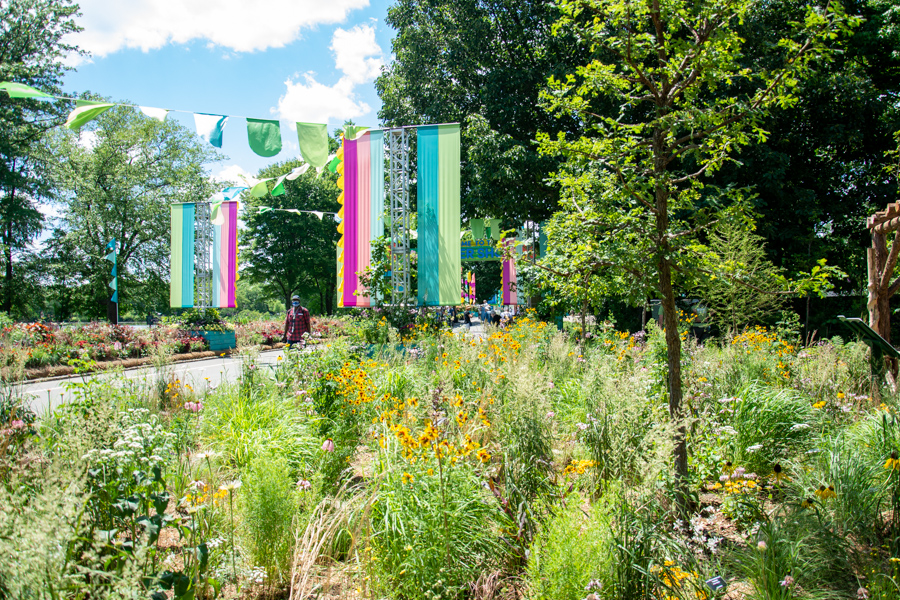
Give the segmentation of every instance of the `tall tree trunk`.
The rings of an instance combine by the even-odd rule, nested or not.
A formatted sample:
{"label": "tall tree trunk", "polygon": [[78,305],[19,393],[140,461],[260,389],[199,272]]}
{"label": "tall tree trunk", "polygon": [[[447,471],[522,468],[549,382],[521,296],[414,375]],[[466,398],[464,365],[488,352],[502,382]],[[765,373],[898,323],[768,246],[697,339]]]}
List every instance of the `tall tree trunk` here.
{"label": "tall tree trunk", "polygon": [[334,314],[334,307],[336,292],[336,285],[333,279],[330,279],[326,286],[327,292],[325,296],[325,311],[328,316]]}
{"label": "tall tree trunk", "polygon": [[3,293],[3,311],[9,314],[12,310],[12,303],[13,285],[12,281],[13,275],[12,252],[12,216],[8,215],[5,225],[5,246],[4,250],[5,270],[5,277]]}
{"label": "tall tree trunk", "polygon": [[670,418],[676,426],[675,444],[673,458],[676,483],[675,495],[679,510],[683,513],[689,512],[688,474],[686,429],[683,419],[682,401],[683,397],[681,367],[681,339],[678,328],[678,318],[672,276],[672,265],[669,256],[671,249],[668,236],[668,202],[670,191],[663,181],[667,165],[666,158],[665,133],[657,128],[653,137],[654,170],[656,174],[655,203],[656,217],[657,265],[667,352],[669,406]]}

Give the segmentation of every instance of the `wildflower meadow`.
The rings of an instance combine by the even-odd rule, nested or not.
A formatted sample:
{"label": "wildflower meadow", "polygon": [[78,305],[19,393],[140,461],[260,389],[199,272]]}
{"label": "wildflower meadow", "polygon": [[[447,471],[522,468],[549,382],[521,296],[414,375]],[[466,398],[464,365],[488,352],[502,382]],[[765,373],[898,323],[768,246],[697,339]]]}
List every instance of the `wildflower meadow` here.
{"label": "wildflower meadow", "polygon": [[[683,424],[671,422],[666,406],[664,333],[653,325],[635,335],[606,326],[579,340],[529,315],[479,338],[425,321],[406,328],[402,339],[382,321],[390,343],[366,345],[367,325],[308,350],[288,349],[274,367],[258,367],[254,347],[242,348],[243,373],[237,382],[199,391],[175,379],[155,388],[87,382],[75,389],[75,400],[40,418],[21,407],[13,388],[6,389],[0,416],[0,591],[10,598],[345,598],[512,599],[894,598],[900,596],[900,424],[896,396],[871,397],[866,346],[838,337],[803,346],[791,330],[756,327],[725,339],[699,343],[683,318],[687,418]],[[673,499],[672,447],[680,424],[688,434],[691,503],[684,511]]]}

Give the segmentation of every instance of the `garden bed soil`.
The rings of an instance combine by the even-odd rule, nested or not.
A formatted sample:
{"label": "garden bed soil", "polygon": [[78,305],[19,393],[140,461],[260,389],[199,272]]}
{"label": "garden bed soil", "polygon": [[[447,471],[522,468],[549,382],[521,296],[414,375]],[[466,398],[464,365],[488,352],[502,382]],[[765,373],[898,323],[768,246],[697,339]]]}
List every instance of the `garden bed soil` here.
{"label": "garden bed soil", "polygon": [[[41,379],[70,376],[75,374],[74,367],[67,365],[54,365],[25,369],[25,379],[29,381]],[[106,361],[99,361],[96,368],[89,372],[93,373],[120,368],[125,369],[135,368],[152,364],[153,357],[143,357],[130,359]],[[230,356],[231,352],[224,352],[203,351],[172,355],[172,362],[180,362],[213,358],[226,354]],[[260,350],[273,350],[282,348],[285,344],[279,342],[272,345],[261,345]]]}

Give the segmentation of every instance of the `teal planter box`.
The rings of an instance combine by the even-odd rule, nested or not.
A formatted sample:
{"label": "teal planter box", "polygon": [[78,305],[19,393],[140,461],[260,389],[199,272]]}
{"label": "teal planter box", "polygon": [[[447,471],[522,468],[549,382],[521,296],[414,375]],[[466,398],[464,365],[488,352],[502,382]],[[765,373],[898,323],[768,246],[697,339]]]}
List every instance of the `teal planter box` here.
{"label": "teal planter box", "polygon": [[209,344],[210,351],[219,352],[236,348],[236,336],[234,331],[221,332],[215,331],[199,331],[195,333],[206,340]]}

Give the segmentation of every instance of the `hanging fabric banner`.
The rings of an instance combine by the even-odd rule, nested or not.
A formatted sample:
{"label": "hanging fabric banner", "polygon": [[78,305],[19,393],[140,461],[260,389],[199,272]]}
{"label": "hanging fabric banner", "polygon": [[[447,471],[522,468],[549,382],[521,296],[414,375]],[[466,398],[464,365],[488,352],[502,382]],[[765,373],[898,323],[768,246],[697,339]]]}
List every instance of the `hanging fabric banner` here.
{"label": "hanging fabric banner", "polygon": [[[514,305],[518,304],[517,289],[517,275],[514,254],[511,254],[509,260],[504,260],[502,264],[502,303],[505,305]],[[509,238],[503,241],[507,247],[516,243],[516,239]]]}
{"label": "hanging fabric banner", "polygon": [[418,184],[417,189],[418,213],[418,300],[420,305],[457,305],[460,301],[457,285],[461,267],[459,247],[460,229],[460,125],[418,126]]}
{"label": "hanging fabric banner", "polygon": [[212,306],[218,308],[234,308],[236,304],[237,248],[237,226],[238,202],[228,201],[221,204],[218,209],[220,224],[213,224],[213,234],[212,259],[213,263],[212,274]]}
{"label": "hanging fabric banner", "polygon": [[384,207],[384,165],[383,132],[359,132],[357,140],[344,138],[342,149],[342,161],[336,169],[341,175],[339,181],[343,191],[339,200],[343,205],[337,216],[342,219],[339,229],[343,234],[341,242],[343,273],[339,282],[342,306],[370,307],[373,301],[359,281],[359,275],[371,266],[371,243],[384,233],[383,211]]}
{"label": "hanging fabric banner", "polygon": [[327,124],[303,123],[296,123],[300,151],[303,159],[316,168],[324,167],[328,161],[328,143]]}
{"label": "hanging fabric banner", "polygon": [[221,148],[223,140],[223,131],[229,117],[222,115],[215,115],[199,113],[195,113],[194,116],[196,131],[199,137],[217,148]]}
{"label": "hanging fabric banner", "polygon": [[342,145],[338,150],[332,163],[334,166],[334,172],[338,173],[337,187],[341,190],[337,199],[340,208],[336,216],[340,219],[337,230],[340,235],[337,247],[337,303],[338,307],[344,307],[344,274],[345,270],[344,259],[344,252],[346,239],[344,215],[345,195],[344,191],[345,187],[344,168],[343,157],[344,159],[345,146],[342,138]]}
{"label": "hanging fabric banner", "polygon": [[171,205],[170,281],[170,307],[175,308],[193,307],[194,301],[194,228],[195,206],[192,202],[187,204]]}
{"label": "hanging fabric banner", "polygon": [[281,150],[282,146],[279,121],[275,120],[267,120],[247,118],[248,139],[250,148],[258,155],[264,157],[271,157],[277,155]]}

